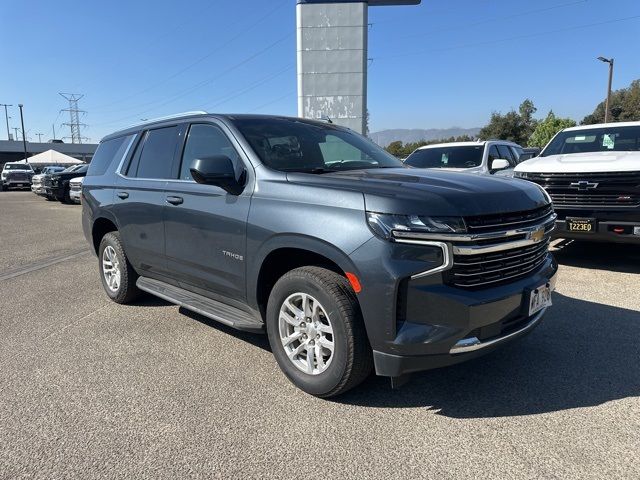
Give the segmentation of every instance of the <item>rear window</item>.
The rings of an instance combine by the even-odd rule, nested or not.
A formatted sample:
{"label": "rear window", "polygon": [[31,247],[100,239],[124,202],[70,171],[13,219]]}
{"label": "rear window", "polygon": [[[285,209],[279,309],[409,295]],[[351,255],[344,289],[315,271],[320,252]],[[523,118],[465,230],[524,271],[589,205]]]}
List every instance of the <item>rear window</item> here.
{"label": "rear window", "polygon": [[107,170],[114,160],[120,161],[136,135],[129,135],[105,141],[100,144],[95,153],[88,169],[87,175],[94,175],[96,176],[103,175]]}

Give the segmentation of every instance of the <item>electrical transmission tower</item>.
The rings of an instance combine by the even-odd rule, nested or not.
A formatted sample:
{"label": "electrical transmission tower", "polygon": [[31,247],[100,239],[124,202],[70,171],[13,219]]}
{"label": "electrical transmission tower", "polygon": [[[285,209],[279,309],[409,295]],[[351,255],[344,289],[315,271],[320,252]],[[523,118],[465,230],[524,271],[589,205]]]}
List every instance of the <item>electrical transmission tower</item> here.
{"label": "electrical transmission tower", "polygon": [[81,127],[86,127],[87,125],[79,122],[80,114],[85,114],[86,112],[78,109],[78,101],[85,95],[70,93],[58,93],[69,102],[69,108],[61,110],[61,112],[69,112],[70,120],[68,123],[63,123],[64,126],[68,126],[70,128],[71,136],[66,138],[70,138],[72,143],[77,143],[81,144],[83,140],[87,140],[87,137],[83,137],[81,134]]}

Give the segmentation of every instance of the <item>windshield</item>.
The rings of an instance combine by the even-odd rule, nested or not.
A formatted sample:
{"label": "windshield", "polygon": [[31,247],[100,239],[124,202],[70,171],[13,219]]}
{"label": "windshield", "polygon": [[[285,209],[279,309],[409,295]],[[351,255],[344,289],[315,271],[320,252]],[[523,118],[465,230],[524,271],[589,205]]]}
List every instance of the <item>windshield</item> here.
{"label": "windshield", "polygon": [[27,164],[5,164],[4,168],[6,169],[4,170],[31,170],[31,167]]}
{"label": "windshield", "polygon": [[611,126],[589,129],[584,129],[572,131],[565,131],[561,132],[549,143],[540,156],[546,156],[564,154],[616,151],[640,151],[640,125],[636,126],[617,127],[613,123]]}
{"label": "windshield", "polygon": [[364,169],[404,167],[400,161],[364,137],[355,133],[330,124],[325,124],[291,118],[235,118],[234,123],[249,143],[264,164],[276,170],[315,173]]}
{"label": "windshield", "polygon": [[67,167],[67,168],[61,171],[64,173],[72,172],[76,171],[82,167],[78,165],[74,165],[74,166]]}
{"label": "windshield", "polygon": [[407,165],[418,168],[471,168],[480,166],[482,164],[484,148],[483,145],[471,146],[454,146],[427,148],[414,151],[405,161]]}

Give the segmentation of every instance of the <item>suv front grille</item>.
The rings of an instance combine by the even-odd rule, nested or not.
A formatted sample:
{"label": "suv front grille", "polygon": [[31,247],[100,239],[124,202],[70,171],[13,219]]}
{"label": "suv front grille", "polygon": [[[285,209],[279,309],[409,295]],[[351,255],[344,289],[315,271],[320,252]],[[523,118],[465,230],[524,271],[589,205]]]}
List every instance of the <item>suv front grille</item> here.
{"label": "suv front grille", "polygon": [[605,208],[634,207],[640,206],[640,172],[613,172],[609,173],[528,173],[526,178],[540,185],[547,190],[551,197],[555,206],[568,208],[573,207],[601,207]]}
{"label": "suv front grille", "polygon": [[536,209],[527,211],[485,216],[465,217],[465,222],[467,229],[470,233],[483,232],[504,228],[515,229],[530,226],[543,221],[553,212],[553,206],[550,204]]}
{"label": "suv front grille", "polygon": [[548,255],[549,237],[542,242],[522,247],[475,255],[454,255],[454,263],[452,269],[447,272],[448,283],[463,288],[471,288],[491,286],[511,280],[523,277],[530,273],[535,271],[544,263]]}

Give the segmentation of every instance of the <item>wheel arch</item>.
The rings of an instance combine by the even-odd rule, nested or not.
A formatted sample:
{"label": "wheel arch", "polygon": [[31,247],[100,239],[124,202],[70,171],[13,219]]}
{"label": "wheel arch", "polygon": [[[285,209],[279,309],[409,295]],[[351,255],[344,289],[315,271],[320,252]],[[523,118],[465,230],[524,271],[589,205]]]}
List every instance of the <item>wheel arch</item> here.
{"label": "wheel arch", "polygon": [[114,218],[110,215],[104,213],[93,220],[91,234],[92,243],[95,253],[98,254],[100,243],[103,237],[108,233],[114,231],[118,231],[119,229]]}
{"label": "wheel arch", "polygon": [[255,257],[256,259],[248,276],[248,300],[261,314],[264,318],[266,311],[266,305],[271,290],[278,279],[287,272],[302,266],[320,266],[326,268],[346,277],[346,272],[358,274],[348,255],[329,243],[311,237],[286,235],[274,237],[264,245]]}

